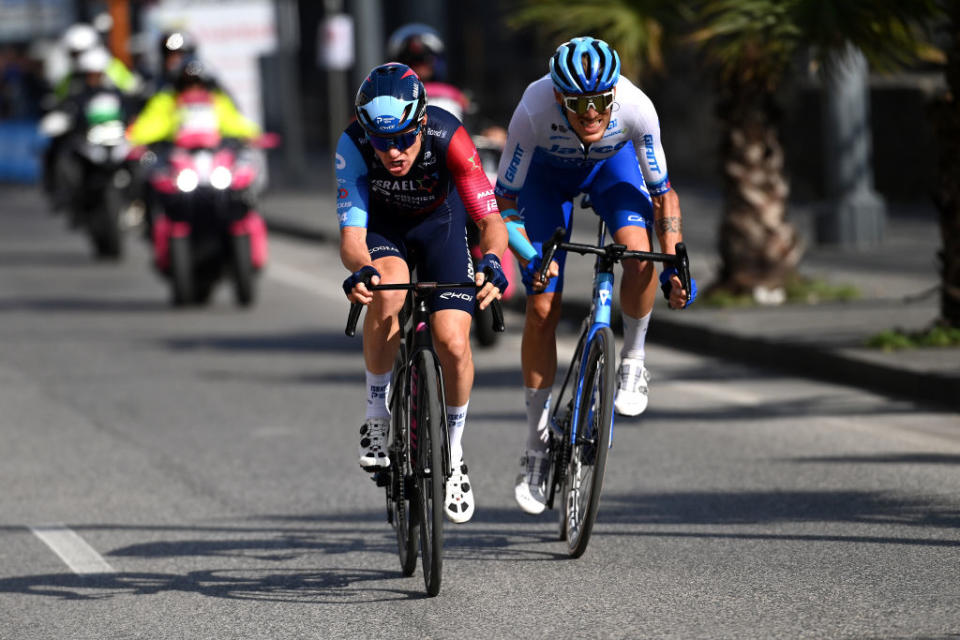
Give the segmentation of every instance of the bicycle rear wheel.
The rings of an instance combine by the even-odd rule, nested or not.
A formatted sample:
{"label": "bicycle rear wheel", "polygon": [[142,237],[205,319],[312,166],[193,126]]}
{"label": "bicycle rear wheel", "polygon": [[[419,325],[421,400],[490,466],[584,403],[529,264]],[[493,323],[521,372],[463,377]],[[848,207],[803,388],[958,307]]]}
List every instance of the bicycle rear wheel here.
{"label": "bicycle rear wheel", "polygon": [[572,557],[580,557],[586,550],[598,510],[607,454],[611,436],[615,387],[614,338],[610,328],[604,327],[593,336],[587,351],[576,438],[571,447],[569,460],[566,465],[563,492],[564,503],[563,507],[568,551]]}
{"label": "bicycle rear wheel", "polygon": [[[394,389],[391,411],[391,434],[392,440],[389,448],[391,463],[387,496],[392,523],[395,528],[401,569],[404,576],[411,576],[416,569],[418,544],[419,522],[417,515],[416,489],[406,480],[413,475],[408,437],[410,412],[408,404],[411,398],[400,389]],[[392,380],[398,380],[403,363],[399,360],[404,355],[401,353],[395,366]]]}
{"label": "bicycle rear wheel", "polygon": [[411,410],[411,442],[415,442],[416,451],[415,478],[419,503],[420,551],[426,589],[430,597],[439,594],[442,576],[443,510],[445,494],[444,447],[446,423],[437,364],[434,354],[428,351],[420,351],[411,370],[411,397],[417,400]]}

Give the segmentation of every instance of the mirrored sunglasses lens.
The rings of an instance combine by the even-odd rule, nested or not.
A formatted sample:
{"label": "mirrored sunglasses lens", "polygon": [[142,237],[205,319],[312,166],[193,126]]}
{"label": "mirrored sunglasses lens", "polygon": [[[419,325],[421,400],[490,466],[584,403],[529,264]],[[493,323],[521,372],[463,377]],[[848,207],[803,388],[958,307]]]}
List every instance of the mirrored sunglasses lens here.
{"label": "mirrored sunglasses lens", "polygon": [[580,115],[586,113],[592,105],[596,111],[601,112],[605,111],[609,108],[613,101],[613,92],[608,92],[598,95],[565,97],[565,104],[568,109]]}

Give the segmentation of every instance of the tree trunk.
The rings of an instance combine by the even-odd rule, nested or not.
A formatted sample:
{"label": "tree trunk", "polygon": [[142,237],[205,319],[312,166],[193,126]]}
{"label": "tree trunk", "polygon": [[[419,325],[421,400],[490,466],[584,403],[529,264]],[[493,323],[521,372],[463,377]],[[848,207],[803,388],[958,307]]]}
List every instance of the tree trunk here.
{"label": "tree trunk", "polygon": [[943,246],[939,254],[941,270],[941,323],[949,327],[960,328],[960,6],[954,4],[951,10],[951,27],[952,39],[947,54],[946,76],[948,91],[934,106],[934,122],[939,143],[938,184],[934,199],[939,210],[940,226]]}
{"label": "tree trunk", "polygon": [[720,153],[725,186],[724,213],[720,229],[719,247],[722,263],[718,279],[710,288],[736,294],[749,294],[759,299],[759,290],[780,290],[795,270],[803,252],[802,244],[794,227],[784,219],[789,188],[784,172],[784,155],[777,129],[778,112],[770,91],[760,83],[731,80],[721,88],[718,113],[725,130]]}

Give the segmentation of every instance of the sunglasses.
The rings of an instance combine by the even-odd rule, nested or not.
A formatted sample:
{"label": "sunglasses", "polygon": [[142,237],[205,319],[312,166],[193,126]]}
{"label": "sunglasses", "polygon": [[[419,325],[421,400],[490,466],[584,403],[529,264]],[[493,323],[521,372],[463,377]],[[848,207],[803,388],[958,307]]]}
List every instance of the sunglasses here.
{"label": "sunglasses", "polygon": [[367,138],[375,149],[386,152],[391,148],[395,147],[402,152],[414,144],[422,128],[422,121],[414,130],[389,136],[380,136],[367,133]]}
{"label": "sunglasses", "polygon": [[563,103],[565,108],[579,115],[585,114],[591,107],[601,113],[612,107],[614,100],[614,93],[612,90],[600,94],[592,95],[568,96],[563,96]]}

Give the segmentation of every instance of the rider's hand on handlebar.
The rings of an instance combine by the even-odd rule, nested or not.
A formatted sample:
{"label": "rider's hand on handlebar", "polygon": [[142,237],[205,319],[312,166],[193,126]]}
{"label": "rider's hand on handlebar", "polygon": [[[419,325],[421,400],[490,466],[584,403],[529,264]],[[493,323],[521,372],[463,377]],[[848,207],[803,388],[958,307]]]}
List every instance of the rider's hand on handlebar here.
{"label": "rider's hand on handlebar", "polygon": [[342,285],[345,293],[350,301],[355,303],[368,304],[373,300],[373,293],[366,288],[367,283],[375,285],[380,283],[380,274],[372,265],[366,265],[346,278]]}
{"label": "rider's hand on handlebar", "polygon": [[691,277],[691,293],[689,303],[687,300],[687,291],[684,289],[683,284],[675,267],[667,267],[660,275],[661,290],[668,301],[669,306],[673,309],[682,309],[692,304],[696,297],[697,293],[697,288],[696,281]]}
{"label": "rider's hand on handlebar", "polygon": [[551,261],[550,265],[546,272],[547,281],[543,283],[540,282],[540,273],[542,270],[542,256],[538,255],[521,266],[521,273],[522,281],[527,285],[532,287],[533,291],[538,292],[543,291],[549,283],[550,279],[559,276],[559,267],[557,261]]}
{"label": "rider's hand on handlebar", "polygon": [[477,293],[477,299],[480,310],[485,309],[493,300],[501,298],[509,283],[504,273],[499,259],[495,254],[487,253],[477,264],[476,283],[478,287],[482,287]]}

